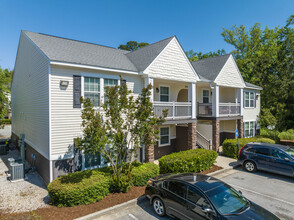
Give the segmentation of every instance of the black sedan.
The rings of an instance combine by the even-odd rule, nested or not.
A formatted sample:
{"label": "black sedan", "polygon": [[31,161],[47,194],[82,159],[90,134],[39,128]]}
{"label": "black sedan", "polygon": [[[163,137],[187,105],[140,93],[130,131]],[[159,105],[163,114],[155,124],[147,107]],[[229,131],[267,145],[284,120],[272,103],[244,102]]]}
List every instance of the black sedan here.
{"label": "black sedan", "polygon": [[149,180],[146,188],[145,195],[149,198],[154,210],[157,215],[162,216],[167,215],[181,219],[244,219],[257,220],[261,219],[272,220],[280,219],[270,212],[256,204],[248,200],[232,187],[225,183],[215,178],[205,175],[194,173],[187,173],[185,174],[167,174],[161,175]]}

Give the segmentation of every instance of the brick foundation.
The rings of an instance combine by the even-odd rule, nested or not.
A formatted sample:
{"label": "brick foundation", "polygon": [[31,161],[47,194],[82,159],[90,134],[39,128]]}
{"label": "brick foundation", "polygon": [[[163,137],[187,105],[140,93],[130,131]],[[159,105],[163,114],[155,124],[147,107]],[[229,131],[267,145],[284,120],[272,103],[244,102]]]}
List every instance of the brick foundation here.
{"label": "brick foundation", "polygon": [[212,126],[213,130],[212,139],[212,148],[213,150],[218,152],[220,144],[220,121],[218,120],[212,120]]}
{"label": "brick foundation", "polygon": [[243,133],[244,135],[243,128],[243,119],[237,119],[237,127],[239,135],[239,138],[243,138]]}

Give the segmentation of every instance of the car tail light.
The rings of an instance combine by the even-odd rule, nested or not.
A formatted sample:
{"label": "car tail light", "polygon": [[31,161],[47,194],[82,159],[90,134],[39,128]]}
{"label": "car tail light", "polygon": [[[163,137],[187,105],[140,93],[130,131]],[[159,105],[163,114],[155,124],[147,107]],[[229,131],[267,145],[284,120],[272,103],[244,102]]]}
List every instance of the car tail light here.
{"label": "car tail light", "polygon": [[240,150],[238,155],[240,156],[241,152],[246,145],[244,145]]}

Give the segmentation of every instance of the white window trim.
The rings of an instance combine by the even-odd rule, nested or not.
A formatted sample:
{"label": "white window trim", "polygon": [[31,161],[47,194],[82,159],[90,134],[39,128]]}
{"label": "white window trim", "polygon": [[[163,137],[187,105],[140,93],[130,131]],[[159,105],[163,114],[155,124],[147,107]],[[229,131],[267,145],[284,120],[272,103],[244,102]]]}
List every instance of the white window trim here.
{"label": "white window trim", "polygon": [[[243,134],[245,138],[248,138],[256,136],[255,135],[255,127],[256,121],[252,120],[250,121],[245,121],[243,122],[244,126],[244,132],[243,130],[244,133],[244,134]],[[253,135],[252,136],[248,135],[250,136],[245,136],[245,128],[245,123],[249,123],[249,132],[250,130],[250,122],[253,122]]]}
{"label": "white window trim", "polygon": [[170,102],[170,86],[168,85],[160,85],[159,88],[159,100],[160,102],[164,102],[166,101],[162,101],[160,100],[161,92],[160,94],[161,88],[162,87],[167,87],[169,92],[168,95],[168,101],[166,102]]}
{"label": "white window trim", "polygon": [[[158,142],[158,146],[161,147],[165,146],[169,146],[171,141],[170,142],[171,138],[170,131],[170,126],[163,126],[159,128],[160,134],[159,135],[160,137]],[[168,138],[169,136],[168,140],[168,143],[164,144],[161,144],[161,128],[168,128],[169,130]]]}
{"label": "white window trim", "polygon": [[[254,108],[256,100],[254,99],[256,99],[255,95],[256,96],[254,91],[249,91],[245,90],[244,93],[249,93],[249,107],[246,107],[246,101],[245,96],[246,98],[245,94],[243,98],[244,100],[244,108],[249,109],[254,109],[255,107]],[[251,101],[250,97],[250,93],[253,93],[254,97],[253,100],[253,105],[251,108],[250,103],[250,99]]]}
{"label": "white window trim", "polygon": [[204,95],[204,90],[208,91],[209,97],[208,95],[209,100],[210,101],[206,104],[211,103],[210,93],[210,89],[206,88],[202,88],[202,100],[201,100],[204,105],[203,99]]}

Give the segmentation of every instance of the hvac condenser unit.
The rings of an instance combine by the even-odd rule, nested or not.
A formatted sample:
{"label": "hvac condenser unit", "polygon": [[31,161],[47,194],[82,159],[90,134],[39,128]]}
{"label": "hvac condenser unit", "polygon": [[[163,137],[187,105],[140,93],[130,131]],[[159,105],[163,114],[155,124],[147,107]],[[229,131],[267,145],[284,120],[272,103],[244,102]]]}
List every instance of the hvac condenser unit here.
{"label": "hvac condenser unit", "polygon": [[21,162],[12,162],[11,165],[11,181],[20,180],[20,179],[24,179],[24,164]]}

